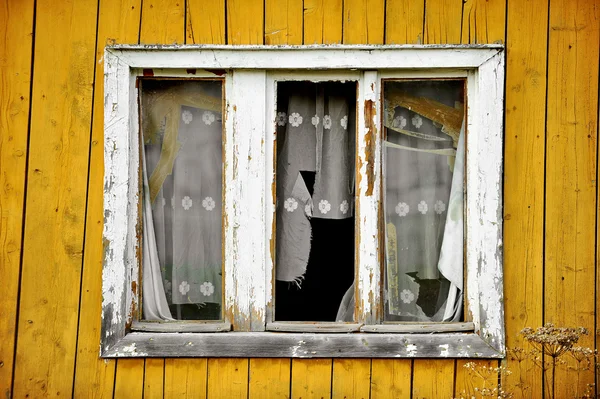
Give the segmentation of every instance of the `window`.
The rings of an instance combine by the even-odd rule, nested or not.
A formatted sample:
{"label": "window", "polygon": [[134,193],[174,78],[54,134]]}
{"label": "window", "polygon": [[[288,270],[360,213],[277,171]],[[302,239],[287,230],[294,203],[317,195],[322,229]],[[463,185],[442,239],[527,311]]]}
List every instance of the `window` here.
{"label": "window", "polygon": [[502,290],[502,187],[503,47],[493,46],[322,46],[290,47],[204,46],[162,47],[124,46],[107,48],[105,55],[105,254],[103,274],[102,356],[355,357],[502,357],[504,350]]}

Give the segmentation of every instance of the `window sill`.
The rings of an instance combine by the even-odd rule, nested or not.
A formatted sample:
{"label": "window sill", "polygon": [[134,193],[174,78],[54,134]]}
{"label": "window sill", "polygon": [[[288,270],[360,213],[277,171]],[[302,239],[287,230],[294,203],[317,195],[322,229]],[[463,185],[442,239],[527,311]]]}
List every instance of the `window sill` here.
{"label": "window sill", "polygon": [[398,334],[351,333],[347,334],[332,333],[291,333],[257,332],[203,333],[153,333],[131,332],[101,354],[102,357],[112,358],[119,357],[273,357],[296,358],[464,358],[502,358],[505,354],[494,349],[493,343],[488,343],[475,333]]}

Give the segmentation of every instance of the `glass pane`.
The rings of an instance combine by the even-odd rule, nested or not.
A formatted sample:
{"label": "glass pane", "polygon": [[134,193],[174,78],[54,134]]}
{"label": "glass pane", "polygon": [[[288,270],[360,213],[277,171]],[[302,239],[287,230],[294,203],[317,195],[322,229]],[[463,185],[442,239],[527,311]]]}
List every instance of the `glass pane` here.
{"label": "glass pane", "polygon": [[221,245],[222,195],[222,81],[208,80],[184,81],[143,79],[141,83],[141,121],[143,141],[142,149],[144,190],[143,209],[143,268],[142,279],[143,319],[148,320],[222,320],[222,249]]}
{"label": "glass pane", "polygon": [[277,178],[275,320],[280,321],[334,321],[353,317],[354,304],[350,304],[354,277],[354,177],[356,83],[343,83],[337,82],[317,83],[303,82],[279,82],[277,88]]}
{"label": "glass pane", "polygon": [[385,137],[384,146],[385,284],[385,321],[460,321],[462,316],[463,264],[463,211],[464,143],[463,125],[464,113],[464,80],[425,80],[419,81],[384,81],[384,115]]}

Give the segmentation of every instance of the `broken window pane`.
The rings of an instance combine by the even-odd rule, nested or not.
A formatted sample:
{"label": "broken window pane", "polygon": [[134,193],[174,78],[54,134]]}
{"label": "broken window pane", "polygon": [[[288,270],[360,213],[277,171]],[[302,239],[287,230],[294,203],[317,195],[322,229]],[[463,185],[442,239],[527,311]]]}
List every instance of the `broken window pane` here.
{"label": "broken window pane", "polygon": [[[279,321],[335,321],[343,296],[354,280],[354,222],[356,83],[327,82],[319,83],[301,81],[297,82],[279,82],[277,92],[277,183],[275,319]],[[353,318],[353,308],[349,316]]]}
{"label": "broken window pane", "polygon": [[385,301],[385,321],[460,321],[462,316],[463,268],[463,246],[464,128],[464,80],[459,80],[384,81],[384,117],[385,134],[384,149],[385,277],[384,295]]}
{"label": "broken window pane", "polygon": [[185,81],[145,79],[141,82],[141,120],[143,143],[142,149],[143,201],[143,262],[142,283],[143,319],[148,320],[222,320],[222,251],[221,247],[222,191],[222,82],[217,80],[189,80]]}

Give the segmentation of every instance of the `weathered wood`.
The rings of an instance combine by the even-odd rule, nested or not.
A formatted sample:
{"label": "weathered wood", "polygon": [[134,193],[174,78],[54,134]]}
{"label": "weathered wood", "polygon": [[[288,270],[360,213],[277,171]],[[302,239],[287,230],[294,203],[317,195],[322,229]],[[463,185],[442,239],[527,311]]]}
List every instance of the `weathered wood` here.
{"label": "weathered wood", "polygon": [[133,321],[131,327],[131,331],[146,332],[194,332],[198,333],[205,332],[224,332],[231,331],[231,324],[227,322],[225,323],[198,322],[188,321],[162,322],[153,322]]}
{"label": "weathered wood", "polygon": [[303,0],[288,0],[284,2],[276,0],[265,0],[265,32],[264,43],[268,45],[293,44],[302,44],[303,28]]}
{"label": "weathered wood", "polygon": [[227,83],[227,100],[225,128],[224,159],[224,208],[225,212],[224,221],[225,304],[226,314],[235,331],[262,331],[265,325],[266,293],[265,268],[266,264],[265,209],[265,184],[266,178],[265,161],[266,73],[262,71],[238,71]]}
{"label": "weathered wood", "polygon": [[225,0],[213,0],[209,1],[201,0],[186,0],[187,7],[186,14],[187,19],[186,24],[186,44],[200,44],[204,43],[211,44],[225,44],[226,40],[226,35],[225,28],[226,24],[225,15]]}
{"label": "weathered wood", "polygon": [[23,252],[18,325],[14,379],[14,397],[40,397],[72,394],[75,361],[82,260],[91,115],[97,12],[97,1],[36,1],[36,32],[34,56],[35,64],[33,81],[27,184],[26,213],[24,217]]}
{"label": "weathered wood", "polygon": [[455,43],[461,43],[461,31],[463,4],[463,0],[427,0],[424,25],[424,43],[428,44]]}
{"label": "weathered wood", "polygon": [[174,359],[165,359],[165,371],[164,399],[176,399],[184,397],[195,398],[201,399],[206,398],[207,390],[207,359]]}
{"label": "weathered wood", "polygon": [[[104,72],[103,63],[99,62],[96,66],[90,158],[88,185],[88,196],[85,237],[80,313],[74,386],[74,397],[88,397],[105,398],[112,397],[115,372],[115,361],[104,361],[98,358],[98,344],[100,340],[100,319],[97,314],[102,302],[102,264],[103,254],[102,235],[104,210],[102,201],[104,184],[103,179],[104,170],[103,165],[104,118],[103,113],[104,87]],[[116,42],[125,43],[138,42],[141,6],[140,0],[113,0],[102,2],[99,11],[96,56],[97,62],[103,58],[105,45]]]}
{"label": "weathered wood", "polygon": [[488,43],[503,43],[505,40],[506,12],[506,0],[463,0],[461,35],[461,43],[469,44]]}
{"label": "weathered wood", "polygon": [[[187,68],[210,69],[218,68],[265,69],[395,69],[403,68],[432,70],[438,68],[476,68],[493,56],[504,47],[498,45],[460,46],[462,45],[428,46],[405,45],[375,46],[356,45],[352,46],[324,46],[320,45],[308,46],[206,46],[202,45],[190,46],[131,46],[117,45],[107,50],[118,56],[128,65],[133,68]],[[274,58],[278,59],[276,64],[272,62]],[[398,49],[404,50],[398,54]]]}
{"label": "weathered wood", "polygon": [[362,325],[355,323],[347,323],[325,322],[312,323],[308,322],[273,322],[268,324],[267,322],[266,331],[281,332],[315,332],[338,333],[358,332]]}
{"label": "weathered wood", "polygon": [[381,285],[383,280],[380,263],[383,258],[382,251],[380,227],[381,223],[380,216],[382,211],[381,207],[382,143],[380,87],[377,71],[366,71],[358,89],[357,110],[356,145],[356,189],[355,200],[356,204],[355,259],[357,266],[355,290],[356,305],[355,318],[357,322],[364,324],[375,324],[380,322],[383,317],[383,305],[381,297]]}
{"label": "weathered wood", "polygon": [[102,355],[108,357],[204,357],[221,356],[225,354],[229,357],[293,357],[306,358],[317,357],[398,358],[402,357],[493,358],[504,356],[495,350],[476,334],[460,333],[416,334],[339,334],[247,332],[215,333],[196,334],[192,333],[144,333],[134,332],[127,335]]}
{"label": "weathered wood", "polygon": [[384,18],[385,8],[385,0],[344,0],[343,5],[343,44],[384,44],[384,36],[385,22]]}
{"label": "weathered wood", "polygon": [[425,2],[408,0],[386,0],[385,44],[423,44],[423,23],[425,8]]}
{"label": "weathered wood", "polygon": [[[547,118],[545,219],[544,320],[562,326],[583,326],[592,332],[595,327],[596,296],[583,294],[594,292],[597,262],[594,251],[589,250],[597,244],[597,182],[598,86],[600,39],[600,9],[597,2],[579,1],[572,5],[571,1],[551,0],[549,14]],[[573,395],[576,375],[574,371],[556,373],[555,397],[567,397]],[[594,382],[594,373],[591,369],[580,376],[580,393],[584,390],[586,384]],[[595,341],[594,336],[582,336],[578,345],[594,348]]]}
{"label": "weathered wood", "polygon": [[332,359],[292,359],[291,389],[291,398],[314,399],[331,398],[332,374],[332,368],[333,364]]}
{"label": "weathered wood", "polygon": [[254,358],[249,360],[249,366],[250,370],[248,383],[249,385],[249,393],[248,398],[252,399],[273,398],[290,398],[290,391],[291,359],[275,359],[271,358],[261,359]]}
{"label": "weathered wood", "polygon": [[248,399],[248,385],[249,359],[243,359],[213,358],[208,360],[208,378],[207,397],[219,399]]}
{"label": "weathered wood", "polygon": [[[507,61],[505,126],[505,162],[504,185],[506,189],[504,197],[504,258],[506,330],[507,347],[524,346],[519,331],[525,327],[535,327],[543,325],[543,283],[544,189],[546,86],[546,71],[548,24],[548,0],[524,2],[510,0],[508,4]],[[530,388],[531,397],[542,397],[542,371],[531,362],[507,362],[513,373],[504,380],[512,387],[525,382]]]}
{"label": "weathered wood", "polygon": [[388,398],[399,399],[410,398],[412,390],[411,381],[412,360],[386,359],[372,359],[371,376],[371,399],[381,399]]}
{"label": "weathered wood", "polygon": [[360,331],[367,333],[426,333],[449,332],[474,331],[474,324],[471,322],[458,322],[454,323],[405,323],[391,324],[365,325],[361,326]]}
{"label": "weathered wood", "polygon": [[19,281],[21,258],[22,238],[26,169],[31,80],[32,46],[34,26],[34,1],[12,2],[0,5],[0,50],[0,157],[0,244],[0,280],[2,284],[2,294],[0,298],[0,367],[0,394],[8,398],[12,397],[11,388],[13,375],[14,349],[16,338]]}
{"label": "weathered wood", "polygon": [[428,360],[416,359],[413,366],[413,373],[412,398],[416,399],[435,398],[449,398],[453,397],[454,389],[454,372],[455,362],[452,360],[440,360],[432,361]]}
{"label": "weathered wood", "polygon": [[343,0],[304,0],[304,18],[303,25],[304,33],[304,44],[325,44],[342,43],[342,38]]}
{"label": "weathered wood", "polygon": [[332,398],[345,398],[370,399],[371,359],[335,359],[333,364],[332,385]]}
{"label": "weathered wood", "polygon": [[147,0],[142,3],[143,6],[140,39],[140,43],[149,44],[180,44],[184,43],[185,33],[185,22],[184,18],[185,10],[185,2],[180,0]]}
{"label": "weathered wood", "polygon": [[144,382],[143,399],[162,399],[164,391],[164,373],[165,359],[160,359],[150,358],[145,360],[144,369]]}
{"label": "weathered wood", "polygon": [[227,43],[235,45],[240,44],[263,44],[264,40],[264,0],[227,0],[226,4],[227,8],[226,14],[227,18]]}
{"label": "weathered wood", "polygon": [[115,378],[114,399],[142,399],[144,386],[144,359],[119,359]]}

